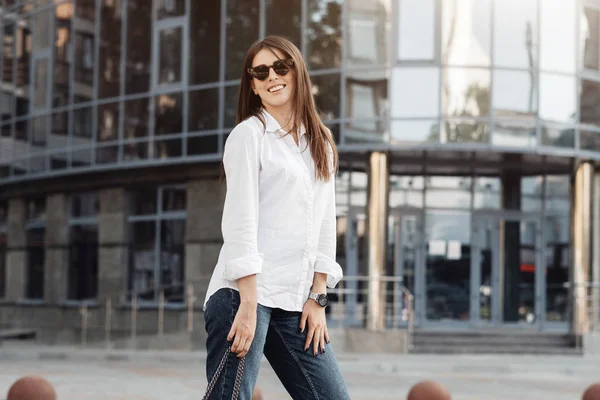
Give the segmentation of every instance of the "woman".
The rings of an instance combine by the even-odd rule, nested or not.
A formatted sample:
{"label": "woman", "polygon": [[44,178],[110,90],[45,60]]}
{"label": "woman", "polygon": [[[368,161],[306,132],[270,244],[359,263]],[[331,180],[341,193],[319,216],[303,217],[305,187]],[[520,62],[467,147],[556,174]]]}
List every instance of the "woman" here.
{"label": "woman", "polygon": [[223,246],[209,285],[205,303],[205,323],[207,334],[207,374],[211,399],[229,399],[238,391],[241,399],[250,399],[258,374],[263,353],[293,399],[349,399],[348,393],[330,344],[326,323],[327,287],[333,288],[342,277],[342,269],[336,261],[335,171],[337,167],[337,155],[331,132],[324,126],[316,111],[307,67],[297,47],[284,38],[270,36],[253,44],[247,53],[242,74],[236,126],[228,137],[224,150],[223,163],[227,188],[222,219]]}

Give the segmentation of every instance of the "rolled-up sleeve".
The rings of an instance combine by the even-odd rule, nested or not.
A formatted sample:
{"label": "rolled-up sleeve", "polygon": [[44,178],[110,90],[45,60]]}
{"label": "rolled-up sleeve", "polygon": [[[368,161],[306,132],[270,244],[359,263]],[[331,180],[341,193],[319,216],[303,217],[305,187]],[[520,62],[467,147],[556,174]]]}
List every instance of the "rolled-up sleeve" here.
{"label": "rolled-up sleeve", "polygon": [[259,209],[260,134],[245,126],[239,125],[230,134],[225,145],[223,159],[227,187],[222,220],[222,229],[224,244],[224,273],[223,278],[232,281],[261,272],[263,263],[263,254],[258,252],[257,240]]}
{"label": "rolled-up sleeve", "polygon": [[317,253],[315,264],[315,272],[323,273],[327,274],[327,287],[334,288],[343,277],[343,272],[341,267],[336,261],[336,249],[337,243],[335,199],[335,174],[332,174],[330,180],[325,183],[326,187],[326,197],[325,213],[321,227],[320,232]]}

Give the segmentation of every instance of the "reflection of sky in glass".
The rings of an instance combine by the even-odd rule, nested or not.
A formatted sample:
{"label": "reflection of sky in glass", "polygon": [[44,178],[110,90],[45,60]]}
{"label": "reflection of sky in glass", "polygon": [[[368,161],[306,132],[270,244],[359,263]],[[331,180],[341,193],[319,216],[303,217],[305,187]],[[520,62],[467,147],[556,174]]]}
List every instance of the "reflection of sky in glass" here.
{"label": "reflection of sky in glass", "polygon": [[575,0],[543,0],[541,9],[540,38],[541,36],[540,49],[540,67],[544,70],[550,70],[571,73],[575,73],[575,63],[576,59],[575,54],[575,23],[576,11]]}
{"label": "reflection of sky in glass", "polygon": [[[537,0],[503,0],[495,2],[494,7],[494,62],[496,66],[519,68],[531,68],[530,55],[528,49],[528,28],[531,33],[531,40],[534,46],[537,42]],[[535,59],[536,50],[532,48],[531,55]]]}

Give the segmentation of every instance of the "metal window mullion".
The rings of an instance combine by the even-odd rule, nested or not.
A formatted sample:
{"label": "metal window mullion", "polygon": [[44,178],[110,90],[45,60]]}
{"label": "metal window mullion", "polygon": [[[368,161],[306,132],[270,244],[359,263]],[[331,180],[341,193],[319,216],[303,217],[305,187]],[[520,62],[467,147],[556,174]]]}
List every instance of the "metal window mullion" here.
{"label": "metal window mullion", "polygon": [[307,17],[307,7],[308,9],[307,0],[301,0],[301,24],[300,49],[305,58],[308,59],[307,48],[307,28],[308,24]]}
{"label": "metal window mullion", "polygon": [[127,51],[127,26],[128,0],[122,0],[121,5],[121,46],[120,69],[120,86],[119,113],[118,136],[118,163],[123,163],[123,141],[124,135],[125,113],[125,100],[124,102],[126,79]]}
{"label": "metal window mullion", "polygon": [[579,88],[582,83],[581,77],[582,65],[580,61],[580,47],[578,44],[579,36],[581,35],[580,28],[580,15],[584,15],[583,7],[579,2],[575,2],[576,11],[575,14],[575,34],[573,40],[574,40],[575,54],[575,87],[572,89],[575,90],[575,101],[576,111],[575,109],[574,146],[575,150],[579,150],[580,146],[580,132],[579,125],[581,116],[580,114],[581,100],[579,94]]}
{"label": "metal window mullion", "polygon": [[[69,52],[70,52],[69,79],[68,110],[66,111],[68,116],[67,133],[67,169],[72,168],[73,157],[72,156],[73,137],[74,123],[74,112],[71,106],[74,102],[75,70],[75,58],[76,54],[75,49],[76,45],[76,41],[75,18],[71,18],[70,23],[70,42],[71,44]],[[77,8],[77,0],[72,0],[72,4],[74,15]]]}
{"label": "metal window mullion", "polygon": [[158,296],[160,289],[162,285],[160,273],[161,265],[160,259],[161,251],[161,241],[160,243],[161,235],[161,221],[163,192],[163,188],[159,187],[157,195],[158,196],[157,203],[157,217],[155,221],[155,249],[154,247],[155,254],[154,273],[155,291],[154,293],[155,301],[158,301]]}
{"label": "metal window mullion", "polygon": [[496,2],[491,0],[490,9],[490,19],[489,23],[490,29],[489,35],[490,41],[490,65],[492,67],[488,70],[490,75],[489,77],[488,102],[488,143],[486,144],[492,145],[493,141],[492,139],[494,128],[494,121],[493,117],[494,113],[494,104],[493,100],[494,88],[494,74],[495,56],[494,58],[495,50],[495,24],[494,26],[495,18],[495,6]]}
{"label": "metal window mullion", "polygon": [[189,90],[186,89],[189,87],[189,74],[190,54],[190,49],[191,41],[190,37],[191,31],[191,0],[185,0],[185,5],[186,13],[184,17],[180,17],[184,20],[181,27],[182,31],[182,55],[181,70],[182,77],[181,81],[183,86],[182,91],[182,113],[181,111],[183,135],[182,133],[181,153],[182,157],[187,157],[187,141],[189,127],[188,126]]}
{"label": "metal window mullion", "polygon": [[[93,88],[93,95],[92,102],[97,102],[99,95],[99,78],[101,62],[100,61],[100,45],[102,38],[101,39],[102,9],[102,0],[96,0],[95,5],[95,21],[94,44],[94,65]],[[92,107],[92,126],[91,149],[92,153],[90,163],[92,166],[96,164],[96,152],[98,118],[98,105],[94,104]]]}
{"label": "metal window mullion", "polygon": [[266,7],[267,9],[266,1],[268,0],[259,0],[259,39],[263,40],[266,35]]}
{"label": "metal window mullion", "polygon": [[541,13],[541,0],[537,0],[536,3],[537,32],[536,33],[536,52],[537,56],[536,63],[533,67],[534,71],[533,72],[535,84],[537,88],[536,105],[536,116],[535,120],[536,124],[536,136],[537,146],[541,146],[542,142],[541,131],[540,105],[541,89],[540,85],[541,67],[541,63],[540,59],[541,55],[540,48],[541,50],[541,32],[542,28]]}
{"label": "metal window mullion", "polygon": [[[340,50],[341,59],[340,62],[341,73],[340,74],[340,118],[343,122],[347,118],[346,111],[346,98],[347,92],[346,88],[347,72],[347,50],[349,45],[348,42],[348,30],[347,26],[349,25],[348,13],[349,2],[344,1],[341,6],[340,27],[342,42]],[[340,122],[339,129],[339,134],[340,136],[339,141],[341,145],[345,144],[345,124]]]}
{"label": "metal window mullion", "polygon": [[218,98],[218,124],[217,126],[220,133],[218,141],[218,153],[222,156],[224,149],[224,136],[223,132],[224,128],[225,89],[223,83],[225,80],[226,54],[226,43],[227,27],[226,23],[227,13],[227,6],[228,0],[221,0],[220,21],[220,41],[219,45],[220,49],[219,60],[219,75]]}
{"label": "metal window mullion", "polygon": [[443,19],[443,11],[442,0],[439,0],[434,3],[436,7],[436,11],[435,11],[437,20],[436,29],[436,39],[439,44],[438,46],[439,51],[436,57],[439,57],[439,61],[438,65],[439,71],[438,85],[439,83],[438,92],[439,95],[438,100],[438,113],[437,118],[439,126],[439,137],[438,144],[445,144],[447,141],[447,133],[443,126],[444,116],[443,109],[444,83],[444,74],[447,68],[443,61],[443,56],[444,48],[442,27],[441,27]]}

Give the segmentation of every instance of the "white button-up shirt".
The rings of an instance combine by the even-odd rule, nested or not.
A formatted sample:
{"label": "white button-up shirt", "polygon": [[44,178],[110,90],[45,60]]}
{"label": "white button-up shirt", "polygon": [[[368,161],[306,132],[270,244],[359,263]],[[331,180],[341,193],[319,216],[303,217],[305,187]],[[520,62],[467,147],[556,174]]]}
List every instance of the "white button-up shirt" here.
{"label": "white button-up shirt", "polygon": [[263,111],[266,127],[254,116],[236,126],[227,139],[224,149],[223,162],[226,174],[227,187],[222,220],[222,231],[224,242],[208,288],[204,306],[212,294],[221,288],[237,288],[237,279],[257,273],[257,302],[265,306],[292,311],[301,311],[308,296],[315,272],[327,273],[327,287],[334,288],[344,275],[340,266],[335,260],[336,254],[335,176],[333,169],[329,181],[316,180],[315,169],[304,128],[299,131],[299,145],[295,144],[292,134],[285,135],[277,121],[267,112]]}

